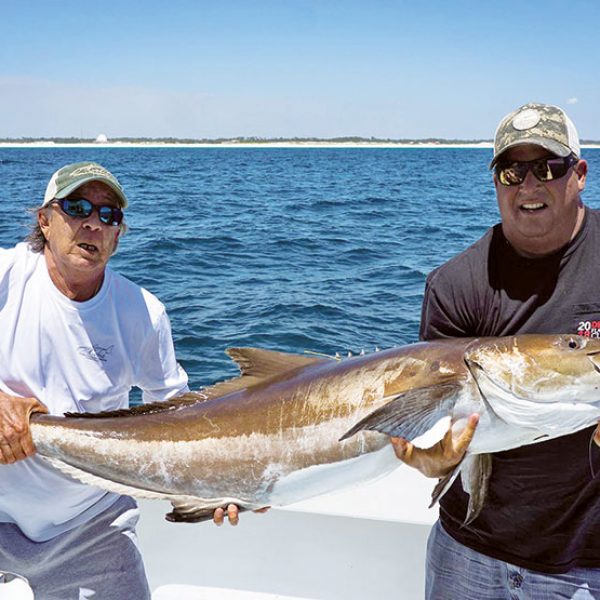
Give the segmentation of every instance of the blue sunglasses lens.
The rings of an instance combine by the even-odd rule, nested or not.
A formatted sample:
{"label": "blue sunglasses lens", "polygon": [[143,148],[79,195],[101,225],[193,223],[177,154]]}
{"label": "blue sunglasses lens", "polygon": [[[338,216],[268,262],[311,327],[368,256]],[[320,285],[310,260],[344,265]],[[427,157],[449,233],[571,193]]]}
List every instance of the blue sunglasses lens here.
{"label": "blue sunglasses lens", "polygon": [[94,206],[89,200],[83,199],[62,199],[58,201],[59,204],[64,213],[71,217],[78,218],[86,218],[90,216],[95,209],[98,212],[99,220],[106,225],[117,226],[123,221],[123,214],[120,208],[103,205],[101,206]]}
{"label": "blue sunglasses lens", "polygon": [[106,224],[111,225],[118,225],[121,223],[123,216],[122,211],[118,208],[107,206],[101,206],[97,208],[100,221]]}

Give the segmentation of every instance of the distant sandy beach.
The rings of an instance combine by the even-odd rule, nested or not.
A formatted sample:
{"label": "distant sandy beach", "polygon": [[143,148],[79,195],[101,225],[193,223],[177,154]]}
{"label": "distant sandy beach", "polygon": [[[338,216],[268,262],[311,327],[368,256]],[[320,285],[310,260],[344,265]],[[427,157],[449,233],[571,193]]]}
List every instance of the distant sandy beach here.
{"label": "distant sandy beach", "polygon": [[344,143],[322,142],[276,142],[254,143],[225,142],[219,143],[188,143],[146,142],[115,142],[99,143],[95,142],[79,143],[30,142],[26,143],[14,142],[0,142],[0,148],[79,148],[83,147],[96,148],[199,148],[491,148],[493,144],[485,142],[472,144],[415,143],[372,143],[368,142],[360,143],[352,142]]}
{"label": "distant sandy beach", "polygon": [[[40,142],[21,143],[17,142],[0,142],[0,148],[368,148],[486,148],[491,149],[494,145],[490,142],[468,143],[428,143],[424,142],[406,143],[389,143],[367,142],[361,143],[351,142],[345,143],[321,142],[309,141],[311,142],[276,142],[254,143],[225,142],[221,143],[176,143],[146,142],[68,143]],[[594,149],[600,148],[600,144],[582,144],[582,148]]]}

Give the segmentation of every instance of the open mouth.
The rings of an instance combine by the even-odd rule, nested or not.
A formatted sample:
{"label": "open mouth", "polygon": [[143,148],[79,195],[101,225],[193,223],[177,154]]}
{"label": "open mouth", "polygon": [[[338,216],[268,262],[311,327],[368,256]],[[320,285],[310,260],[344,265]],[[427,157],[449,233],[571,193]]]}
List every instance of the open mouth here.
{"label": "open mouth", "polygon": [[87,252],[93,254],[97,252],[98,252],[98,248],[95,245],[91,244],[83,243],[79,243],[78,246]]}
{"label": "open mouth", "polygon": [[520,210],[528,213],[532,213],[537,212],[546,208],[548,206],[542,202],[530,202],[521,205]]}

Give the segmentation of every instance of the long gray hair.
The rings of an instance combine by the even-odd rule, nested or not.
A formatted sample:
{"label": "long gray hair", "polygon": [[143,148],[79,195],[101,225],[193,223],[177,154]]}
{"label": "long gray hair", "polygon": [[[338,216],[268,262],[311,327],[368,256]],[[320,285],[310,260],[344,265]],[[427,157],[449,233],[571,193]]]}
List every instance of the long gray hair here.
{"label": "long gray hair", "polygon": [[39,253],[44,251],[47,241],[38,222],[38,212],[46,209],[44,208],[35,207],[27,210],[32,216],[29,226],[29,232],[24,241],[29,244],[31,250]]}

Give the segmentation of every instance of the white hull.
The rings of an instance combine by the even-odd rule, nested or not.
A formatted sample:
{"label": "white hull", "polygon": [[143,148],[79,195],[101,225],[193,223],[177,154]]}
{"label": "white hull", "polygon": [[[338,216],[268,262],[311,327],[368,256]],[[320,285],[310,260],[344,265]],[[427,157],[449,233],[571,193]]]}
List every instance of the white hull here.
{"label": "white hull", "polygon": [[423,597],[425,570],[424,564],[426,540],[431,525],[437,517],[437,509],[427,509],[431,491],[435,482],[406,467],[401,467],[382,479],[344,492],[326,495],[281,509],[273,509],[265,514],[241,513],[239,526],[216,527],[212,524],[173,524],[163,520],[170,504],[159,501],[141,501],[142,517],[138,530],[141,549],[144,556],[154,600],[266,600],[270,599],[351,600],[390,598],[417,600]]}

